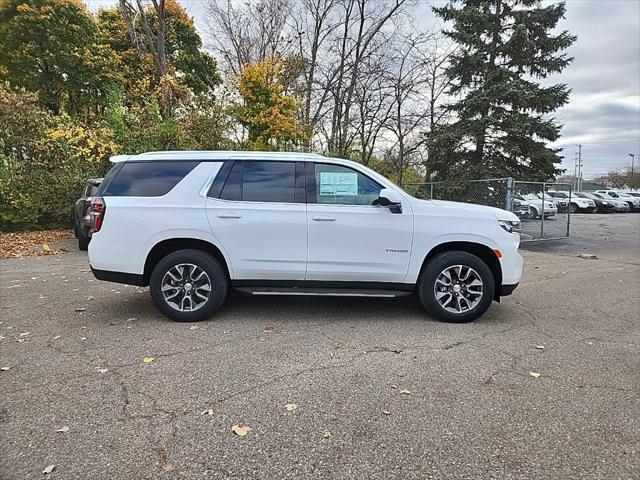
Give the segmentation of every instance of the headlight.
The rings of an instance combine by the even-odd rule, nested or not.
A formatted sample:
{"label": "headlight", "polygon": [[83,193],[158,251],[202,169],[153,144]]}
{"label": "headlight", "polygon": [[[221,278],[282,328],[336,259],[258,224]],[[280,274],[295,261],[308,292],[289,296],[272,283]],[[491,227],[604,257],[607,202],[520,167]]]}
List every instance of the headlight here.
{"label": "headlight", "polygon": [[499,225],[506,231],[509,233],[516,233],[520,228],[521,221],[498,220]]}

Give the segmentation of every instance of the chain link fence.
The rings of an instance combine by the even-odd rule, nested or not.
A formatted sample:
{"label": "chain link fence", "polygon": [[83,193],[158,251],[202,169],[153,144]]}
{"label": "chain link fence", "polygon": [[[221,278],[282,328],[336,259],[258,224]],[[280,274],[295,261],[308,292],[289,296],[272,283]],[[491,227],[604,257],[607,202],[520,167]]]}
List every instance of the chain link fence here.
{"label": "chain link fence", "polygon": [[[441,182],[429,182],[417,184],[404,184],[403,188],[415,197],[423,199],[444,200],[478,204],[495,207],[511,211],[520,217],[522,222],[521,233],[522,240],[526,241],[563,238],[569,236],[570,220],[570,214],[569,210],[571,191],[571,186],[567,184],[536,182],[524,182],[516,181],[512,178],[500,178],[469,181],[454,185]],[[549,192],[562,191],[570,198],[566,199],[551,196]]]}

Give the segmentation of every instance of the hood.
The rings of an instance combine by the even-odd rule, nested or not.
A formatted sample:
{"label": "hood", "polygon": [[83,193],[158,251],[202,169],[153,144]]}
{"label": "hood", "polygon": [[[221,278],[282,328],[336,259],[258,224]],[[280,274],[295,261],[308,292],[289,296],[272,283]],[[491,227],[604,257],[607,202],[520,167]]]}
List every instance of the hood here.
{"label": "hood", "polygon": [[454,217],[458,216],[460,217],[485,218],[493,220],[519,221],[519,218],[513,213],[503,209],[487,206],[475,204],[440,200],[422,200],[413,198],[411,204],[419,209],[422,207],[437,207],[439,212],[448,216]]}

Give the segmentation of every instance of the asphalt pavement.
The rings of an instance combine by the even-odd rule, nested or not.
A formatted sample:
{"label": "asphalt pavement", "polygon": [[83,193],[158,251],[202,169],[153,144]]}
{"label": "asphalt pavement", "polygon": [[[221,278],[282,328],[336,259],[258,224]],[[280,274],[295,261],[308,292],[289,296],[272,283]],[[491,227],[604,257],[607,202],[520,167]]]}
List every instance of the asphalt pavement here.
{"label": "asphalt pavement", "polygon": [[[94,281],[85,254],[74,249],[61,255],[0,261],[0,479],[122,479],[447,479],[638,479],[640,471],[640,214],[579,216],[570,241],[525,245],[525,272],[520,287],[473,324],[451,325],[431,320],[415,298],[383,299],[231,296],[215,318],[196,324],[174,324],[155,311],[146,289]],[[598,258],[584,259],[577,254],[594,253]],[[51,474],[41,473],[54,464]]]}

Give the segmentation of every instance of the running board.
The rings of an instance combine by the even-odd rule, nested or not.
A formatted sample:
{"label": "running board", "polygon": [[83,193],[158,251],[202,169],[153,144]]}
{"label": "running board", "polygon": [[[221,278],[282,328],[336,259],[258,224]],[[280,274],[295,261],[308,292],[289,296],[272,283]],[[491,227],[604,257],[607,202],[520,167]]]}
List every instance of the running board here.
{"label": "running board", "polygon": [[280,287],[235,287],[234,289],[237,291],[254,295],[287,295],[310,296],[334,296],[357,297],[375,297],[392,298],[412,295],[413,291],[386,289],[339,289],[317,288],[308,288],[292,287],[288,288]]}

